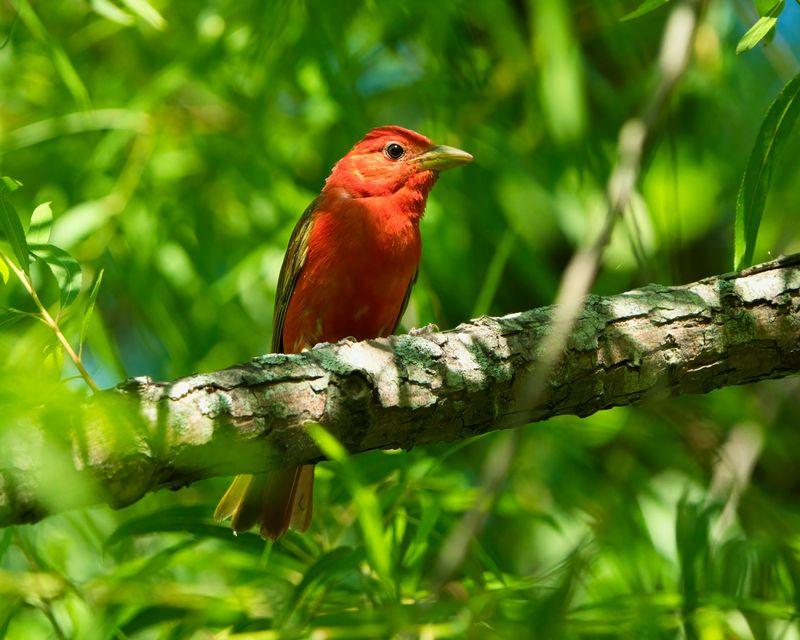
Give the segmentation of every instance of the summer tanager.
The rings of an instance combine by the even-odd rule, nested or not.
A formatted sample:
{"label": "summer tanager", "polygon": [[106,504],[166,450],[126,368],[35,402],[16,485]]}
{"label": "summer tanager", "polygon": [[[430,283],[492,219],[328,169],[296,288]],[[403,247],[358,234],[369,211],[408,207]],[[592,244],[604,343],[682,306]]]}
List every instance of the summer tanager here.
{"label": "summer tanager", "polygon": [[[272,352],[296,353],[322,342],[334,342],[351,337],[360,340],[390,335],[396,328],[406,306],[417,274],[421,251],[419,224],[424,212],[427,197],[441,171],[472,161],[472,155],[451,147],[434,145],[426,136],[394,125],[373,129],[335,165],[320,194],[303,213],[291,236],[277,285],[272,342]],[[261,474],[237,476],[217,507],[214,517],[220,520],[232,516],[232,529],[238,533],[259,524],[262,537],[275,540],[291,526],[301,532],[309,528],[312,512],[313,464]]]}

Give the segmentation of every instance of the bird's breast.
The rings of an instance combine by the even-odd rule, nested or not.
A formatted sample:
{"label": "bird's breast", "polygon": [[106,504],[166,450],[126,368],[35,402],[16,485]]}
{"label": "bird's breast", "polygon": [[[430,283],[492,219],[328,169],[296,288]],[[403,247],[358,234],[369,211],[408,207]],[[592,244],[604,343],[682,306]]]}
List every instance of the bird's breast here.
{"label": "bird's breast", "polygon": [[309,240],[308,253],[291,298],[284,323],[284,347],[289,351],[296,351],[320,342],[333,342],[352,336],[359,340],[390,335],[397,324],[406,295],[418,266],[421,252],[421,244],[417,219],[387,207],[371,206],[362,199],[351,199],[335,210],[320,210],[316,214]]}

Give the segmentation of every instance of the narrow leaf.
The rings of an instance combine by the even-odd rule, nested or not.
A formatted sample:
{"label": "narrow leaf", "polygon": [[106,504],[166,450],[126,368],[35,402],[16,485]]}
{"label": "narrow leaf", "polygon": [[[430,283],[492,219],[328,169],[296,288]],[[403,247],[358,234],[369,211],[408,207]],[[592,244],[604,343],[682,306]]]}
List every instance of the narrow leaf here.
{"label": "narrow leaf", "polygon": [[0,307],[0,329],[4,329],[24,318],[32,320],[37,320],[41,321],[41,316],[30,312],[8,307]]}
{"label": "narrow leaf", "polygon": [[62,81],[83,110],[90,110],[90,100],[88,91],[67,54],[55,38],[51,37],[46,28],[31,4],[28,0],[17,0],[16,7],[21,19],[35,38],[44,44]]}
{"label": "narrow leaf", "polygon": [[773,30],[777,23],[777,18],[770,16],[763,16],[746,32],[737,45],[735,53],[740,54],[753,48]]}
{"label": "narrow leaf", "polygon": [[134,17],[118,7],[108,0],[92,0],[91,7],[95,12],[109,20],[125,26],[129,26],[135,22]]}
{"label": "narrow leaf", "polygon": [[323,426],[316,423],[307,424],[307,429],[317,445],[326,457],[340,463],[346,463],[349,455],[344,446],[328,431]]}
{"label": "narrow leaf", "polygon": [[[108,548],[120,542],[133,537],[165,532],[189,532],[201,537],[211,537],[226,540],[234,539],[229,529],[221,527],[210,518],[210,512],[205,506],[193,505],[166,508],[140,517],[130,519],[122,523],[103,544]],[[264,544],[256,536],[239,536],[236,544],[242,544],[250,551],[260,550]]]}
{"label": "narrow leaf", "polygon": [[31,253],[46,264],[58,283],[60,294],[60,304],[62,309],[66,308],[77,296],[80,291],[82,280],[82,273],[79,263],[68,253],[62,249],[53,245],[48,244],[31,246]]}
{"label": "narrow leaf", "polygon": [[784,4],[784,0],[755,0],[756,8],[760,16],[770,15],[769,14],[776,9],[779,5],[782,11]]}
{"label": "narrow leaf", "polygon": [[668,3],[671,0],[645,0],[638,8],[622,17],[622,21],[628,21],[643,16]]}
{"label": "narrow leaf", "polygon": [[762,17],[750,28],[740,40],[736,48],[736,53],[739,54],[749,50],[756,46],[762,40],[767,39],[766,45],[771,40],[779,16],[783,10],[785,4],[784,0],[779,0],[770,4],[762,3],[765,6],[758,6],[759,10]]}
{"label": "narrow leaf", "polygon": [[15,257],[19,265],[26,274],[29,274],[29,270],[28,249],[23,228],[18,215],[13,205],[4,192],[0,194],[0,225],[12,248]]}
{"label": "narrow leaf", "polygon": [[81,323],[78,351],[78,355],[82,357],[82,351],[85,338],[89,326],[104,273],[104,270],[101,269],[91,291]]}
{"label": "narrow leaf", "polygon": [[0,277],[4,283],[2,284],[7,284],[10,276],[10,271],[6,262],[1,256],[0,259]]}
{"label": "narrow leaf", "polygon": [[22,184],[21,182],[13,178],[6,176],[0,177],[0,181],[2,181],[2,185],[10,192],[16,191]]}
{"label": "narrow leaf", "polygon": [[303,578],[294,590],[290,604],[286,612],[294,612],[304,595],[316,581],[321,584],[329,584],[339,575],[349,573],[357,574],[359,563],[363,561],[363,550],[359,552],[347,546],[334,548],[334,549],[318,557],[304,572]]}
{"label": "narrow leaf", "polygon": [[64,367],[64,351],[62,345],[56,342],[55,343],[49,344],[44,348],[44,356],[42,364],[43,364],[45,368],[50,370],[55,378],[60,378],[62,372]]}
{"label": "narrow leaf", "polygon": [[773,167],[783,147],[800,112],[800,74],[797,74],[782,90],[770,106],[759,131],[741,183],[736,205],[734,258],[734,269],[739,270],[752,264],[755,246],[759,228],[769,189]]}
{"label": "narrow leaf", "polygon": [[166,22],[162,15],[146,0],[122,0],[122,2],[128,9],[136,14],[143,20],[147,22],[153,27],[158,30],[162,30],[166,27]]}
{"label": "narrow leaf", "polygon": [[324,455],[340,464],[342,478],[349,490],[357,507],[358,520],[362,533],[367,554],[376,573],[383,579],[388,579],[391,565],[389,548],[383,542],[384,538],[380,505],[374,492],[368,489],[361,481],[345,447],[321,425],[312,423],[306,426],[309,433]]}
{"label": "narrow leaf", "polygon": [[53,217],[50,202],[46,202],[36,207],[32,215],[27,236],[27,241],[29,245],[42,244],[47,244],[49,241]]}

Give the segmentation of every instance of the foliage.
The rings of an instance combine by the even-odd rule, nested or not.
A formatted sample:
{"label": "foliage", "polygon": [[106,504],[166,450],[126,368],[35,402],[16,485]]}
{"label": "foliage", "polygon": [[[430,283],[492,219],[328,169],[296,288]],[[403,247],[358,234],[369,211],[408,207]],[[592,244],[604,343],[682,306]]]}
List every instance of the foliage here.
{"label": "foliage", "polygon": [[735,243],[734,263],[736,270],[751,265],[762,214],[764,209],[774,164],[778,157],[800,112],[800,73],[786,85],[770,107],[757,137],[755,147],[750,157],[742,182],[736,204]]}
{"label": "foliage", "polygon": [[[74,2],[13,0],[0,6],[0,156],[2,232],[0,270],[0,458],[13,460],[18,444],[11,436],[44,412],[63,417],[65,439],[72,410],[89,393],[60,351],[70,344],[102,388],[135,374],[166,378],[227,366],[263,352],[269,340],[273,296],[285,244],[296,219],[320,188],[330,167],[370,126],[404,124],[475,154],[475,164],[441,177],[423,220],[424,261],[404,325],[450,327],[476,313],[503,314],[550,302],[571,251],[591,239],[605,213],[604,194],[620,126],[646,102],[661,31],[674,3],[530,1],[363,3],[137,0]],[[782,381],[606,412],[588,419],[563,418],[525,429],[504,489],[457,575],[435,592],[440,546],[479,493],[481,468],[507,434],[400,453],[376,453],[349,458],[321,433],[316,434],[333,461],[319,466],[314,524],[308,535],[291,534],[272,547],[253,534],[234,536],[210,519],[225,478],[154,496],[119,511],[99,506],[0,531],[0,635],[10,638],[304,637],[469,637],[796,638],[800,577],[798,558],[797,381]],[[648,146],[636,204],[615,231],[594,291],[611,294],[649,282],[676,283],[727,270],[735,254],[738,265],[798,250],[798,132],[776,114],[796,111],[798,2],[708,2],[695,39],[691,67]],[[50,500],[63,499],[55,469]],[[778,163],[770,139],[788,150]],[[65,341],[42,321],[46,310]]]}

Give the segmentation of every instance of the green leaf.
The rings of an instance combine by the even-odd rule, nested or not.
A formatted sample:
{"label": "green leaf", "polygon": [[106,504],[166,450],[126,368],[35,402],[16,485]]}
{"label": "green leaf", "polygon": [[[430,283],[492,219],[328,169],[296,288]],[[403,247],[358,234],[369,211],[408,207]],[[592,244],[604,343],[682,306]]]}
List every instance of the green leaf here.
{"label": "green leaf", "polygon": [[88,91],[63,47],[49,33],[31,4],[28,0],[17,0],[16,7],[21,19],[33,36],[45,46],[62,81],[83,110],[90,110],[90,100]]}
{"label": "green leaf", "polygon": [[[29,274],[29,270],[28,249],[23,228],[19,217],[12,203],[3,190],[0,194],[0,225],[7,238],[10,243],[16,259],[19,265],[26,274]],[[2,182],[8,187],[5,177]]]}
{"label": "green leaf", "polygon": [[0,257],[0,277],[4,283],[2,284],[7,284],[10,276],[10,271],[6,262]]}
{"label": "green leaf", "polygon": [[631,20],[643,16],[668,3],[671,0],[646,0],[636,9],[622,17],[622,21]]}
{"label": "green leaf", "polygon": [[166,22],[162,15],[146,0],[122,0],[122,3],[130,10],[136,14],[142,19],[158,30],[162,30],[166,27]]}
{"label": "green leaf", "polygon": [[782,0],[776,3],[766,12],[759,19],[744,35],[740,40],[736,48],[736,53],[740,54],[751,49],[764,39],[770,37],[774,30],[777,23],[778,18],[784,7],[784,1]]}
{"label": "green leaf", "polygon": [[134,17],[118,7],[108,0],[92,0],[91,7],[96,13],[111,21],[125,26],[129,26],[135,22]]}
{"label": "green leaf", "polygon": [[512,229],[507,229],[495,250],[494,255],[485,273],[484,280],[473,307],[470,317],[477,317],[488,313],[497,292],[502,282],[503,272],[512,252],[516,236]]}
{"label": "green leaf", "polygon": [[80,291],[82,282],[82,272],[79,264],[76,259],[62,249],[53,245],[47,244],[45,245],[35,245],[31,247],[31,253],[45,264],[54,276],[58,284],[60,292],[60,304],[62,309],[66,308],[77,296]]}
{"label": "green leaf", "polygon": [[50,235],[53,217],[50,202],[46,202],[36,207],[32,215],[27,235],[27,240],[29,245],[40,244],[47,244],[50,239]]}
{"label": "green leaf", "polygon": [[782,90],[770,106],[759,131],[742,180],[737,198],[735,224],[734,268],[739,270],[752,264],[755,246],[759,228],[769,189],[773,167],[783,147],[800,112],[800,74],[797,74]]}
{"label": "green leaf", "polygon": [[91,292],[82,318],[79,339],[78,352],[79,358],[82,354],[82,349],[91,319],[102,280],[104,272],[101,268]]}
{"label": "green leaf", "polygon": [[43,352],[43,359],[42,363],[45,369],[51,372],[51,375],[56,379],[60,378],[64,365],[64,351],[62,345],[57,342],[46,345]]}
{"label": "green leaf", "polygon": [[18,321],[24,318],[32,320],[37,320],[41,321],[41,317],[37,314],[9,307],[0,307],[0,329],[4,329],[12,325]]}
{"label": "green leaf", "polygon": [[784,0],[755,0],[756,8],[760,16],[764,16],[769,14],[777,7],[775,6],[781,5],[781,10],[783,7]]}
{"label": "green leaf", "polygon": [[428,550],[434,527],[441,513],[441,508],[438,502],[424,493],[418,498],[421,506],[420,515],[420,520],[413,539],[408,548],[402,563],[407,568],[414,566],[424,555]]}
{"label": "green leaf", "polygon": [[769,35],[775,27],[777,22],[777,17],[765,16],[759,19],[745,34],[738,43],[736,49],[736,53],[740,54],[753,48],[763,39]]}
{"label": "green leaf", "polygon": [[347,451],[341,443],[321,425],[312,423],[306,426],[311,436],[324,455],[340,464],[342,478],[352,495],[357,508],[359,524],[361,528],[367,555],[376,573],[383,579],[388,579],[390,570],[390,549],[384,542],[381,509],[375,493],[366,487],[361,481]]}
{"label": "green leaf", "polygon": [[294,590],[290,604],[286,612],[294,612],[304,595],[312,586],[316,582],[323,585],[330,584],[340,575],[348,573],[357,574],[358,566],[363,560],[363,551],[358,551],[346,546],[342,546],[320,556],[305,571],[302,579]]}
{"label": "green leaf", "polygon": [[6,176],[1,176],[0,180],[5,188],[10,192],[15,192],[18,188],[22,186],[21,182],[13,178]]}
{"label": "green leaf", "polygon": [[157,533],[174,532],[191,533],[201,538],[206,537],[227,540],[236,540],[237,544],[244,546],[251,551],[258,550],[263,547],[263,542],[255,536],[240,535],[236,538],[232,535],[230,529],[221,526],[210,517],[210,511],[206,505],[191,505],[187,506],[170,507],[146,514],[142,517],[132,518],[120,524],[103,545],[108,548],[129,538]]}

